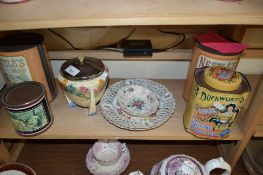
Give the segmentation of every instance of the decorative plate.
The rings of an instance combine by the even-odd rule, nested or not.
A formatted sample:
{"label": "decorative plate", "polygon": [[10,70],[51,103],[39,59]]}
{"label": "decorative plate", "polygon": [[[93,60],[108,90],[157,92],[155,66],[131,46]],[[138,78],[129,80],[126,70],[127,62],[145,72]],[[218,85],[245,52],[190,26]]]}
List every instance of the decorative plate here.
{"label": "decorative plate", "polygon": [[150,90],[142,86],[136,85],[130,85],[122,87],[118,92],[117,95],[117,102],[120,107],[127,113],[130,115],[141,117],[146,117],[156,112],[159,106],[159,104],[157,96]]}
{"label": "decorative plate", "polygon": [[[147,130],[155,128],[160,126],[166,122],[172,115],[175,109],[175,100],[172,93],[166,88],[162,85],[156,82],[150,80],[142,79],[128,79],[117,82],[108,88],[105,93],[101,100],[100,104],[101,108],[101,112],[105,119],[116,126],[120,128],[131,130]],[[156,112],[148,116],[144,117],[139,117],[129,114],[118,104],[117,99],[117,94],[122,88],[126,86],[131,86],[129,85],[134,85],[141,86],[149,90],[154,93],[158,100],[159,104]]]}

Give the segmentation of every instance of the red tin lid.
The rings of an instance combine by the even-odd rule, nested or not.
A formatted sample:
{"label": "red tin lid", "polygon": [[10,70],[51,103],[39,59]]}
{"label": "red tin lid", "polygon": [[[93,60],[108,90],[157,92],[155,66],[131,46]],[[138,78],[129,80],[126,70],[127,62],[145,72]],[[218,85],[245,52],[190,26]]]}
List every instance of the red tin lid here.
{"label": "red tin lid", "polygon": [[237,55],[244,51],[248,46],[248,45],[243,44],[231,41],[226,39],[219,35],[215,33],[207,33],[205,34],[204,34],[196,36],[196,41],[195,39],[196,44],[199,48],[203,49],[215,54],[222,55]]}

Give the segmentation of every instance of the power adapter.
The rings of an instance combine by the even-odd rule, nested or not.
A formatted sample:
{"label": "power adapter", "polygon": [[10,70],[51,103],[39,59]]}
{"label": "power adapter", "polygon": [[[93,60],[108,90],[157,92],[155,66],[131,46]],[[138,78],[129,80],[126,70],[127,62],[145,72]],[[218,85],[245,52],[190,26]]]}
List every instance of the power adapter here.
{"label": "power adapter", "polygon": [[153,48],[152,50],[152,45],[150,40],[124,40],[122,44],[123,51],[123,55],[126,56],[152,56]]}

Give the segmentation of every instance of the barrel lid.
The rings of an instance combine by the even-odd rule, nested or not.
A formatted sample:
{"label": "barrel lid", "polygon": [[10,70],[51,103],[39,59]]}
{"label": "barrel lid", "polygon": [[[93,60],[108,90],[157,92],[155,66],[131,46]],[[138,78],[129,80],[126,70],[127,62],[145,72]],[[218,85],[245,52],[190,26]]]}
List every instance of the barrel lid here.
{"label": "barrel lid", "polygon": [[33,81],[29,81],[27,82],[22,82],[8,88],[7,89],[3,94],[1,98],[2,103],[4,107],[14,109],[18,108],[22,108],[27,107],[33,105],[37,102],[45,95],[45,91],[44,87],[41,83]]}
{"label": "barrel lid", "polygon": [[105,67],[102,61],[96,58],[90,57],[81,57],[77,58],[74,58],[69,60],[62,64],[60,71],[61,75],[66,79],[75,81],[78,80],[88,80],[96,78],[102,74],[104,72],[105,68]]}
{"label": "barrel lid", "polygon": [[245,92],[250,92],[251,90],[250,84],[249,83],[245,76],[241,73],[239,72],[242,78],[242,81],[238,89],[232,91],[228,91],[220,90],[220,89],[209,86],[204,80],[203,77],[205,70],[208,67],[205,67],[201,68],[197,68],[195,71],[195,79],[198,85],[206,88],[212,91],[217,92],[224,93],[239,94]]}
{"label": "barrel lid", "polygon": [[32,33],[26,32],[28,33],[18,33],[10,35],[0,39],[0,51],[17,51],[22,50],[29,49],[36,46],[37,45],[42,44],[44,37],[40,34],[36,33]]}
{"label": "barrel lid", "polygon": [[217,89],[225,91],[233,91],[239,88],[241,84],[242,80],[241,74],[238,72],[234,70],[221,66],[213,66],[209,67],[206,67],[206,68],[203,75],[204,82],[210,86]]}

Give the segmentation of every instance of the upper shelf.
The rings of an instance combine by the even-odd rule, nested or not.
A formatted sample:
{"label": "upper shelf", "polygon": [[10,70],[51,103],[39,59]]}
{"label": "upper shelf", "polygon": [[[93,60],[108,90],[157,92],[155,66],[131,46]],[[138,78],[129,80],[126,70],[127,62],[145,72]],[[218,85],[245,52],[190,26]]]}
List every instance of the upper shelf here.
{"label": "upper shelf", "polygon": [[76,1],[68,0],[31,0],[27,2],[19,4],[0,4],[0,30],[34,29],[45,28],[68,27],[101,26],[143,25],[187,25],[220,24],[238,24],[263,25],[263,0],[243,0],[236,2],[229,2],[221,0],[186,0],[182,1],[168,0],[134,0],[130,1],[124,0],[96,0],[80,0]]}

